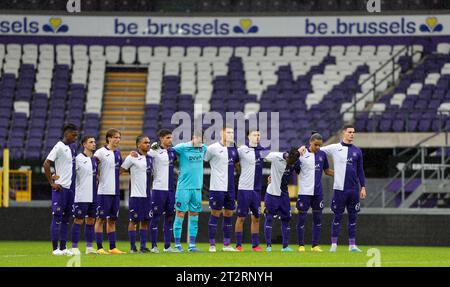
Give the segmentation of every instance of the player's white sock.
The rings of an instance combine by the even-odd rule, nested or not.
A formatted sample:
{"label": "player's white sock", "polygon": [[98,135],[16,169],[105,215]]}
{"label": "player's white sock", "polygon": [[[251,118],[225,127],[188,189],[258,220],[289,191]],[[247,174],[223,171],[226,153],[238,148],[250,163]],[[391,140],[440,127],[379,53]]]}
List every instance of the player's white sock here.
{"label": "player's white sock", "polygon": [[331,245],[330,252],[336,252],[337,248],[337,244],[336,243],[332,243]]}

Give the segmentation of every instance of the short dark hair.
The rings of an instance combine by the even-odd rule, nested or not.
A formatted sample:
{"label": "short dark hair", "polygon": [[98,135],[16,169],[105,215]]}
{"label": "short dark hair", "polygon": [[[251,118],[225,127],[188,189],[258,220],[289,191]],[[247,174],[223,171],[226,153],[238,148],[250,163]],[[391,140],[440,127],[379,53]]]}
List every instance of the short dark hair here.
{"label": "short dark hair", "polygon": [[257,128],[250,128],[247,132],[247,136],[248,136],[253,132],[259,132],[259,129]]}
{"label": "short dark hair", "polygon": [[137,136],[136,139],[136,147],[138,147],[138,145],[144,138],[148,138],[148,136],[142,134],[142,135]]}
{"label": "short dark hair", "polygon": [[352,128],[355,129],[353,125],[351,124],[347,124],[343,126],[342,131],[346,131],[348,128]]}
{"label": "short dark hair", "polygon": [[109,144],[109,142],[108,138],[112,137],[115,135],[113,134],[119,133],[121,136],[121,132],[118,129],[114,128],[110,128],[112,129],[108,129],[106,133],[105,140],[106,138],[106,143]]}
{"label": "short dark hair", "polygon": [[94,138],[95,140],[95,137],[91,135],[86,135],[82,137],[81,143],[82,145],[86,143],[90,138]]}
{"label": "short dark hair", "polygon": [[162,129],[158,131],[157,134],[158,138],[161,138],[171,134],[173,133],[169,130],[167,129]]}
{"label": "short dark hair", "polygon": [[295,160],[293,159],[298,159],[300,156],[300,152],[299,154],[298,148],[294,147],[291,147],[289,151],[288,152],[288,160],[290,159]]}
{"label": "short dark hair", "polygon": [[71,123],[67,123],[69,124],[65,124],[63,127],[63,134],[68,131],[78,131],[78,127],[75,125]]}
{"label": "short dark hair", "polygon": [[310,142],[317,140],[323,141],[323,139],[322,135],[317,132],[318,131],[314,131],[311,133]]}

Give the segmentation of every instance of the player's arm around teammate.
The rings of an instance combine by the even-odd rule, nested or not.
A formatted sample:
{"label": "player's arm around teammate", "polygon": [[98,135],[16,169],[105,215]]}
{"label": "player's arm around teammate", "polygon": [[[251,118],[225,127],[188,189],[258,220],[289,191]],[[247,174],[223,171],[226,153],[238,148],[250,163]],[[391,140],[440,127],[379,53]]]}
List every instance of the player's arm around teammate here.
{"label": "player's arm around teammate", "polygon": [[263,162],[261,151],[264,149],[259,145],[260,141],[260,132],[254,128],[253,130],[249,130],[248,135],[249,146],[241,146],[238,150],[241,170],[239,180],[237,198],[237,217],[235,225],[236,249],[238,251],[243,251],[242,243],[243,237],[243,228],[245,220],[250,210],[251,212],[251,233],[252,251],[263,251],[259,245],[259,222],[261,211],[262,172]]}
{"label": "player's arm around teammate", "polygon": [[[97,244],[97,254],[125,254],[121,251],[116,247],[116,222],[118,217],[120,206],[120,194],[119,183],[120,167],[122,163],[122,159],[119,148],[121,137],[120,131],[116,129],[109,129],[106,134],[106,146],[97,150],[94,154],[98,162],[99,178],[97,216],[95,227],[95,236]],[[106,229],[110,248],[108,252],[103,249],[103,227],[106,221]]]}
{"label": "player's arm around teammate", "polygon": [[209,249],[210,252],[216,252],[216,245],[215,238],[217,230],[217,222],[223,212],[223,246],[222,251],[236,251],[231,245],[232,221],[233,212],[235,208],[235,200],[234,171],[239,160],[238,152],[234,144],[234,130],[229,127],[223,127],[221,134],[221,138],[220,142],[215,143],[209,146],[205,156],[205,161],[210,162],[211,170],[209,201],[211,212],[208,228],[210,248]]}
{"label": "player's arm around teammate", "polygon": [[138,253],[136,245],[137,233],[137,228],[139,227],[140,246],[139,253],[149,253],[151,251],[146,246],[151,206],[151,187],[152,165],[153,159],[148,154],[150,147],[150,139],[144,135],[136,137],[136,145],[138,154],[138,157],[134,157],[130,155],[126,158],[121,167],[122,171],[130,171],[130,187],[129,210],[129,222],[128,229],[130,244],[130,253]]}
{"label": "player's arm around teammate", "polygon": [[173,231],[175,244],[175,248],[180,252],[184,251],[181,245],[181,241],[182,227],[185,213],[188,212],[189,228],[188,232],[189,236],[189,252],[200,252],[195,243],[198,232],[198,215],[202,208],[201,202],[202,198],[203,178],[203,161],[207,148],[203,143],[202,134],[195,131],[191,142],[176,145],[174,149],[180,164],[180,170],[177,187],[175,195],[175,203],[176,215],[173,226]]}
{"label": "player's arm around teammate", "polygon": [[306,149],[305,154],[300,157],[300,171],[299,192],[296,207],[298,211],[297,236],[298,240],[298,252],[305,252],[304,241],[304,230],[307,213],[310,208],[312,209],[313,220],[312,233],[312,246],[311,251],[316,252],[323,252],[319,245],[322,222],[322,211],[324,207],[323,199],[322,180],[322,172],[332,176],[335,173],[329,167],[328,161],[325,153],[320,151],[320,147],[323,143],[323,137],[318,133],[314,131],[309,140],[309,145]]}
{"label": "player's arm around teammate", "polygon": [[288,152],[283,153],[279,152],[270,152],[264,160],[270,162],[271,162],[271,172],[270,170],[271,181],[267,188],[264,201],[265,206],[264,215],[265,213],[264,233],[267,247],[265,248],[268,252],[272,251],[271,236],[272,238],[272,228],[274,216],[279,215],[281,219],[281,226],[283,247],[281,251],[286,252],[294,251],[289,246],[289,237],[290,229],[289,225],[291,216],[291,210],[288,189],[288,183],[293,171],[300,173],[299,160],[299,151],[295,148],[293,148]]}
{"label": "player's arm around teammate", "polygon": [[94,137],[88,135],[83,137],[81,143],[83,147],[83,152],[76,157],[76,174],[75,195],[75,199],[73,207],[74,219],[74,223],[72,226],[72,251],[74,255],[79,255],[78,243],[81,231],[81,227],[85,222],[86,254],[96,253],[93,248],[94,234],[94,227],[97,203],[97,189],[98,185],[97,180],[97,160],[93,158],[93,154],[96,148],[96,142]]}

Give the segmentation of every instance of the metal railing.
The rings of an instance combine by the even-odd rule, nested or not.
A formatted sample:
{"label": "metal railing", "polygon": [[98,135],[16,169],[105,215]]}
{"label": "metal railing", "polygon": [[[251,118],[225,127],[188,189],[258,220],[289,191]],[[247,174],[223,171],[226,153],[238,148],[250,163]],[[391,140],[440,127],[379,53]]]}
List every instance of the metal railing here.
{"label": "metal railing", "polygon": [[[446,157],[447,149],[449,148],[448,141],[448,126],[445,132],[437,132],[429,136],[422,140],[413,147],[405,149],[405,150],[397,154],[397,157],[404,156],[412,151],[417,150],[414,154],[407,162],[402,165],[398,166],[398,172],[392,177],[390,181],[385,184],[379,193],[372,198],[367,204],[367,206],[372,206],[380,197],[381,201],[381,207],[384,208],[390,205],[397,195],[400,193],[402,202],[406,199],[406,192],[405,187],[412,180],[419,177],[420,173],[421,184],[427,183],[426,181],[435,178],[439,180],[444,180],[450,177],[450,175],[445,176],[446,169],[450,167],[450,157]],[[430,168],[425,161],[425,157],[427,154],[427,148],[424,143],[442,134],[445,134],[445,145],[440,147],[441,151],[440,164],[432,164],[432,168],[435,171],[426,177],[425,172]],[[401,184],[400,189],[391,193],[392,195],[387,198],[388,187],[400,179]],[[406,172],[415,170],[413,166],[419,158],[420,156],[420,167],[410,175],[406,177]]]}
{"label": "metal railing", "polygon": [[[363,94],[363,96],[357,99],[355,94],[352,101],[352,106],[348,107],[345,111],[341,112],[341,118],[346,113],[353,110],[354,119],[356,118],[357,110],[357,104],[366,98],[370,95],[373,94],[376,103],[377,97],[377,89],[386,79],[392,78],[391,84],[394,84],[397,80],[395,76],[397,71],[401,69],[400,65],[396,65],[397,58],[403,55],[406,50],[406,54],[412,58],[417,54],[422,54],[422,51],[414,51],[413,45],[408,45],[400,50],[393,56],[387,61],[383,64],[374,72],[366,79],[359,85],[362,87],[367,83],[372,82],[373,84],[372,89],[370,89]],[[377,74],[383,70],[387,65],[392,65],[392,69],[390,73],[389,73],[383,77],[377,83]]]}

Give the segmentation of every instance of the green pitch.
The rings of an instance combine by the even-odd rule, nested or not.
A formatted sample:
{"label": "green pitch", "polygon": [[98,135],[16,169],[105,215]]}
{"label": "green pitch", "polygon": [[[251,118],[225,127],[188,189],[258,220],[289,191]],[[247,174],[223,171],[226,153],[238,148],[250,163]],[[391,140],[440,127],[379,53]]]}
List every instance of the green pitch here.
{"label": "green pitch", "polygon": [[[296,251],[288,254],[280,252],[281,245],[274,245],[271,253],[264,252],[258,253],[251,251],[250,245],[244,245],[245,253],[229,253],[221,252],[221,245],[218,245],[218,252],[214,254],[207,252],[208,244],[199,244],[199,248],[206,252],[201,253],[165,254],[167,253],[153,254],[100,255],[88,255],[82,254],[77,263],[74,257],[58,256],[52,256],[50,242],[22,242],[0,241],[0,266],[56,266],[65,267],[72,259],[72,265],[79,263],[81,267],[110,266],[180,266],[184,267],[205,266],[276,266],[283,267],[287,266],[298,267],[339,267],[356,266],[363,267],[372,262],[379,261],[382,266],[450,266],[450,247],[411,247],[389,246],[358,246],[364,251],[360,253],[349,253],[346,245],[339,246],[336,253],[328,253],[329,246],[322,246],[324,253],[310,253],[308,245],[306,253],[297,253],[295,244],[290,246]],[[124,251],[128,251],[128,242],[119,242],[117,247]],[[85,252],[84,244],[80,243],[80,251]]]}

